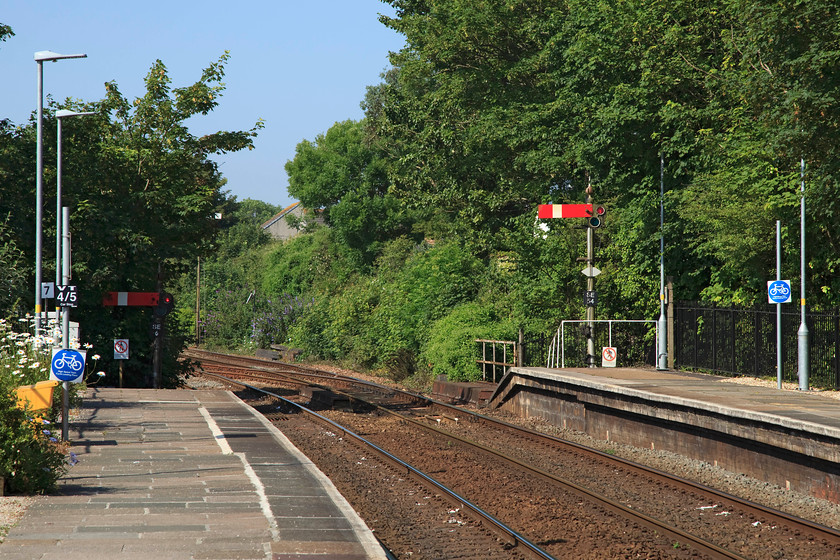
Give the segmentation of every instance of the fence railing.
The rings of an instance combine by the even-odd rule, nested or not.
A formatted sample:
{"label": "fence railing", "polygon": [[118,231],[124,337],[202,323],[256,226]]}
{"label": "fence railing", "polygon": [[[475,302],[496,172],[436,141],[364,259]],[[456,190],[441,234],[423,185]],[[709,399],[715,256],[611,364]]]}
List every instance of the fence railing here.
{"label": "fence railing", "polygon": [[521,363],[517,358],[518,354],[517,348],[518,344],[513,341],[504,341],[477,339],[476,343],[481,344],[481,354],[482,358],[476,362],[482,367],[482,381],[488,381],[488,369],[490,374],[490,381],[495,382],[503,376],[506,372],[506,368],[515,366]]}
{"label": "fence railing", "polygon": [[480,345],[481,358],[475,361],[482,367],[482,380],[498,381],[506,372],[508,368],[516,366],[521,367],[544,367],[549,351],[550,337],[544,334],[525,335],[520,329],[519,336],[519,342],[513,341],[504,341],[477,339],[476,343]]}
{"label": "fence railing", "polygon": [[[776,377],[776,307],[770,304],[747,308],[735,306],[723,307],[695,302],[674,302],[673,324],[675,368],[731,375],[748,375],[758,377]],[[564,329],[565,323],[587,323],[579,321],[564,321],[553,338],[543,334],[520,336],[520,342],[510,341],[476,340],[481,346],[481,359],[476,361],[482,368],[482,379],[496,382],[510,366],[539,367],[586,367],[586,339],[580,329]],[[829,311],[805,313],[809,332],[809,383],[816,387],[840,389],[840,308]],[[622,321],[629,324],[615,331],[611,325],[619,320],[598,320],[602,323],[610,323],[609,328],[597,327],[592,332],[596,349],[605,346],[618,346],[620,366],[655,365],[656,328],[654,320]],[[789,382],[797,382],[798,330],[801,316],[796,305],[782,311],[782,379]]]}
{"label": "fence railing", "polygon": [[[735,306],[722,307],[696,302],[675,302],[673,319],[675,364],[677,368],[701,370],[732,375],[748,375],[758,377],[776,377],[776,307],[772,303],[748,308]],[[840,388],[840,309],[827,312],[806,312],[806,322],[809,332],[810,384],[825,388]],[[802,319],[798,306],[782,306],[782,380],[797,382],[798,329]]]}
{"label": "fence railing", "polygon": [[[496,382],[511,366],[530,367],[585,367],[586,339],[581,329],[565,328],[565,323],[587,323],[583,320],[569,320],[562,323],[556,334],[520,334],[520,342],[508,341],[476,340],[482,358],[475,360],[482,370],[482,379]],[[616,346],[619,350],[618,364],[626,366],[653,365],[655,361],[656,320],[597,320],[592,333],[594,339],[595,347],[599,349],[604,346]],[[613,327],[617,322],[621,327]]]}
{"label": "fence railing", "polygon": [[[566,368],[566,328],[567,324],[586,326],[592,323],[593,329],[592,336],[594,340],[593,345],[597,353],[603,346],[620,347],[619,361],[624,365],[652,364],[652,360],[647,356],[650,352],[649,346],[651,341],[656,339],[658,329],[657,320],[648,320],[607,319],[603,320],[563,320],[551,342],[545,367],[554,368]],[[569,329],[572,336],[569,346],[570,363],[584,362],[573,367],[586,366],[587,344],[586,338],[579,335],[573,330]],[[604,345],[604,334],[603,329],[598,327],[607,324],[606,343]],[[615,331],[615,338],[613,327],[614,323],[626,327]],[[578,360],[581,353],[580,347],[582,343],[582,360]],[[651,329],[654,337],[651,339]]]}

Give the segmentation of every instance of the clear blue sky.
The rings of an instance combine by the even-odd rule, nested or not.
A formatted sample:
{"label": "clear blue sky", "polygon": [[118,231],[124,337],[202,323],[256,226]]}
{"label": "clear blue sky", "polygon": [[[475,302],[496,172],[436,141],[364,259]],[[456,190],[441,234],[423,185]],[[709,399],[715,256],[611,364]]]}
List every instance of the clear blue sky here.
{"label": "clear blue sky", "polygon": [[404,39],[378,22],[378,14],[394,15],[392,7],[378,0],[247,0],[233,1],[148,0],[141,2],[82,0],[77,2],[9,0],[0,11],[0,22],[12,27],[15,35],[0,45],[0,117],[24,124],[37,106],[37,66],[32,57],[36,51],[48,50],[64,54],[87,53],[87,58],[44,63],[44,91],[60,102],[69,97],[92,102],[104,98],[104,83],[113,80],[129,100],[143,93],[143,80],[154,61],[160,58],[168,68],[173,87],[187,86],[200,78],[201,70],[229,49],[231,55],[224,80],[227,87],[219,106],[210,114],[190,121],[194,135],[219,130],[249,130],[259,117],[266,121],[253,149],[215,158],[228,182],[226,188],[239,199],[251,198],[282,206],[291,203],[284,164],[294,157],[295,146],[303,139],[313,139],[337,121],[362,118],[360,106],[367,86],[380,83],[380,73],[388,67],[388,52],[400,50]]}

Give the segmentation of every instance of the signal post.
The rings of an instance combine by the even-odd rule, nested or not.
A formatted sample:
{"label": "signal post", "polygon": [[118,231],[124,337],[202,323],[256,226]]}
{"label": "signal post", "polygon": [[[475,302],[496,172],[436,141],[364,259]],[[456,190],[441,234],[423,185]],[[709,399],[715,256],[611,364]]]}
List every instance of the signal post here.
{"label": "signal post", "polygon": [[161,388],[161,358],[164,317],[174,309],[174,297],[166,292],[108,292],[103,297],[103,306],[125,306],[152,307],[154,316],[153,322],[151,326],[151,335],[154,340],[152,383],[154,388]]}
{"label": "signal post", "polygon": [[588,367],[596,368],[596,358],[593,331],[595,319],[595,307],[597,303],[597,293],[594,286],[595,278],[601,271],[594,266],[594,229],[601,226],[606,210],[604,206],[593,207],[592,196],[592,188],[590,184],[586,189],[586,204],[554,204],[538,205],[538,218],[542,219],[565,218],[585,218],[586,222],[587,238],[586,256],[583,260],[587,266],[581,271],[587,278],[586,289],[584,293],[584,303],[586,307],[586,325],[587,350],[585,361]]}

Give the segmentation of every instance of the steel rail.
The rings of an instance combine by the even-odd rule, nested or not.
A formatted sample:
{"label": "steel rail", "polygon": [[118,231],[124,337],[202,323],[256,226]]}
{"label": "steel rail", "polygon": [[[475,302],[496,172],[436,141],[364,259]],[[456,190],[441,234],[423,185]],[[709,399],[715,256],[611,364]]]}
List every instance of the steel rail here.
{"label": "steel rail", "polygon": [[[242,361],[257,362],[251,367],[282,376],[290,382],[294,380],[276,370],[281,369],[292,370],[291,374],[335,380],[375,388],[384,393],[399,393],[408,398],[416,399],[429,405],[443,408],[478,420],[485,424],[514,431],[545,445],[551,444],[572,449],[578,453],[621,465],[627,469],[665,480],[680,489],[704,495],[710,499],[730,502],[734,506],[762,515],[774,523],[792,525],[794,529],[812,531],[815,538],[828,539],[840,543],[840,532],[834,529],[727,493],[681,477],[588,447],[553,436],[512,424],[435,400],[420,394],[380,385],[367,381],[315,369],[317,373],[311,373],[301,366],[284,364],[278,368],[268,367],[272,363],[245,357]],[[375,403],[370,402],[350,393],[344,393],[328,386],[309,383],[310,385],[340,393],[349,398],[381,409],[413,422],[417,422]],[[445,433],[449,437],[459,437],[420,422],[425,427]],[[504,455],[487,447],[488,452]],[[481,444],[470,442],[480,448],[484,448]],[[634,515],[640,515],[635,510],[629,510]],[[522,464],[526,468],[531,469],[532,467]],[[231,356],[222,355],[229,360]],[[590,492],[583,487],[583,492]],[[570,481],[562,481],[574,485]]]}
{"label": "steel rail", "polygon": [[529,472],[572,493],[631,521],[636,522],[673,539],[681,540],[711,558],[723,560],[747,560],[746,558],[660,520],[637,511],[589,489],[521,461],[502,452],[466,438],[459,436],[378,404],[367,401],[355,395],[334,389],[323,387],[350,399],[357,400],[406,422],[456,441],[466,446],[474,448],[503,461],[518,469]]}
{"label": "steel rail", "polygon": [[316,412],[306,407],[265,389],[259,388],[243,382],[214,373],[204,372],[206,374],[269,396],[294,407],[309,416],[376,452],[385,461],[428,484],[434,489],[441,492],[454,501],[459,503],[477,517],[488,524],[490,529],[512,546],[522,547],[522,551],[539,560],[557,560],[501,521],[471,502],[426,474],[372,443],[351,430]]}

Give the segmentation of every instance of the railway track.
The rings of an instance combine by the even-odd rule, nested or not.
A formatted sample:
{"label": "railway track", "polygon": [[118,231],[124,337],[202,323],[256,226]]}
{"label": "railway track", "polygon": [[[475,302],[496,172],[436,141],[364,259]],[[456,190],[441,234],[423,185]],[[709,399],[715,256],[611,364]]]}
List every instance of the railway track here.
{"label": "railway track", "polygon": [[568,558],[569,542],[591,539],[585,532],[608,541],[593,558],[623,557],[623,550],[640,558],[827,558],[840,556],[840,536],[833,530],[616,457],[399,390],[294,365],[202,354],[191,354],[203,362],[205,370],[252,383],[276,386],[287,397],[323,408],[322,415],[356,434],[363,434],[373,444],[434,475],[436,479],[469,497],[482,509],[495,512],[499,519],[513,525],[552,555]]}

